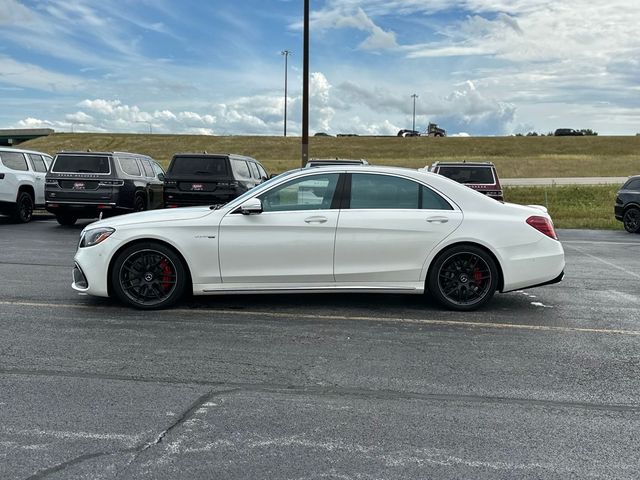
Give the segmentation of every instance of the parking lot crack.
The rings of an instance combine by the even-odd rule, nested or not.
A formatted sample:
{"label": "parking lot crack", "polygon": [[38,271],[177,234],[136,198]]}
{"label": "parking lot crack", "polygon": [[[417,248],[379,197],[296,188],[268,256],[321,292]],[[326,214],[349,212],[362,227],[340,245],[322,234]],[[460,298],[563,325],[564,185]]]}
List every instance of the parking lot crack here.
{"label": "parking lot crack", "polygon": [[[170,425],[157,435],[153,441],[139,444],[129,448],[119,449],[84,454],[44,469],[26,478],[26,480],[44,480],[49,476],[63,471],[70,467],[75,466],[87,461],[102,457],[114,455],[131,454],[133,455],[126,465],[123,469],[124,470],[136,460],[140,454],[162,442],[164,438],[174,430],[182,425],[192,417],[196,411],[215,396],[238,391],[237,387],[233,389],[210,391],[204,394],[197,399]],[[122,471],[115,474],[116,479]]]}
{"label": "parking lot crack", "polygon": [[156,436],[154,440],[141,445],[135,448],[133,458],[124,466],[122,470],[116,473],[115,478],[117,478],[132,464],[136,461],[138,457],[146,451],[160,444],[166,436],[192,418],[197,411],[213,398],[217,396],[238,391],[237,387],[232,389],[210,391],[202,395],[198,398],[170,425]]}

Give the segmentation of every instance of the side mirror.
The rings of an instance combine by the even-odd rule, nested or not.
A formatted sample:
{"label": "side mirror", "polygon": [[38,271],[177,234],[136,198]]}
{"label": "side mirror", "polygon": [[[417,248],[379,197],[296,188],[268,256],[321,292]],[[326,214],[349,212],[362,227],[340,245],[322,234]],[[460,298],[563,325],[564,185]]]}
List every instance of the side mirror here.
{"label": "side mirror", "polygon": [[158,180],[160,181],[164,181],[165,179],[165,175],[163,173],[159,173],[157,176]]}
{"label": "side mirror", "polygon": [[262,213],[263,209],[261,200],[257,198],[251,198],[240,205],[240,212],[244,215],[253,215]]}

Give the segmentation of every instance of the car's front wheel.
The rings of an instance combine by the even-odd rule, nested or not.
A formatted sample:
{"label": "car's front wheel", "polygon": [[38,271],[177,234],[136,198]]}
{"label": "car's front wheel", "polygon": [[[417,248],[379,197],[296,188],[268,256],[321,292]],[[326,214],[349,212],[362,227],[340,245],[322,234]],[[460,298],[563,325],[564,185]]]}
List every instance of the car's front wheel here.
{"label": "car's front wheel", "polygon": [[428,290],[435,299],[444,306],[452,310],[465,311],[474,310],[484,305],[493,297],[498,285],[498,270],[494,260],[487,252],[480,248],[472,245],[459,245],[448,249],[441,253],[434,261],[428,275],[427,284]]}
{"label": "car's front wheel", "polygon": [[144,242],[135,244],[125,249],[117,256],[110,273],[110,280],[113,291],[120,301],[131,306],[142,309],[156,309],[169,307],[174,304],[183,296],[187,283],[187,271],[181,258],[168,246],[155,242]]}
{"label": "car's front wheel", "polygon": [[623,224],[626,231],[630,233],[636,233],[640,232],[640,209],[633,207],[626,210],[623,216]]}
{"label": "car's front wheel", "polygon": [[31,220],[33,215],[34,205],[33,199],[29,193],[24,191],[19,193],[15,207],[15,209],[12,216],[14,220],[20,223],[26,223]]}

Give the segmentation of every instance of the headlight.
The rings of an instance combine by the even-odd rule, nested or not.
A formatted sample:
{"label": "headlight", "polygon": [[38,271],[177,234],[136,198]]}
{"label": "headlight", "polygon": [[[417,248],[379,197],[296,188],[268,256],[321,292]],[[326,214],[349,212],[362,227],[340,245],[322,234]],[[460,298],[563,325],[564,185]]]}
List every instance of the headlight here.
{"label": "headlight", "polygon": [[83,233],[80,240],[79,246],[80,248],[89,247],[96,245],[107,239],[111,234],[115,232],[115,228],[105,227],[101,227],[88,230]]}

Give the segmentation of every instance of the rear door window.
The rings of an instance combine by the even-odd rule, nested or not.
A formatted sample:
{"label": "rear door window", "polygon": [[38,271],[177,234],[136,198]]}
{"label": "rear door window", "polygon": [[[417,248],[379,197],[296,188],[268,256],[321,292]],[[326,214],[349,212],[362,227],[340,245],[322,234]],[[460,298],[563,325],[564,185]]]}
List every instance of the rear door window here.
{"label": "rear door window", "polygon": [[255,179],[259,179],[261,178],[256,164],[253,162],[248,162],[249,166],[250,166],[251,174]]}
{"label": "rear door window", "polygon": [[246,161],[233,159],[231,161],[232,169],[234,173],[236,178],[247,179],[252,178]]}
{"label": "rear door window", "polygon": [[109,157],[105,156],[87,155],[66,155],[62,154],[57,156],[52,167],[52,172],[65,173],[80,173],[103,174],[110,174],[110,166]]}
{"label": "rear door window", "polygon": [[35,171],[41,173],[46,173],[47,169],[47,167],[43,159],[42,155],[34,154],[29,154],[29,158],[31,163],[34,170]]}
{"label": "rear door window", "polygon": [[120,157],[118,160],[121,168],[126,175],[137,176],[141,176],[141,172],[137,162],[135,158],[131,157]]}
{"label": "rear door window", "polygon": [[149,160],[144,158],[140,158],[142,159],[139,159],[143,167],[145,176],[148,177],[152,178],[155,176],[153,170],[153,169]]}
{"label": "rear door window", "polygon": [[28,166],[25,157],[22,153],[18,152],[0,152],[0,158],[5,166],[10,169],[20,171],[28,171]]}
{"label": "rear door window", "polygon": [[412,180],[388,175],[370,174],[353,174],[351,184],[350,209],[419,209],[452,210],[452,206],[441,196],[426,186]]}

